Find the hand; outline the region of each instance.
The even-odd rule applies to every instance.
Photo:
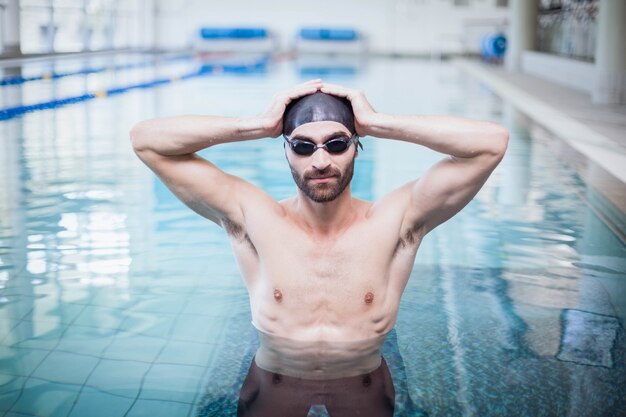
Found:
[[[357,133],[360,137],[369,136],[369,128],[376,113],[366,98],[364,93],[361,91],[337,85],[332,84],[322,83],[321,92],[348,99],[351,103],[355,119],[355,128]]]
[[[281,135],[283,130],[283,116],[287,106],[290,102],[301,97],[317,92],[322,87],[322,83],[321,79],[314,79],[298,85],[288,90],[274,94],[272,101],[268,107],[259,117],[267,131],[267,136],[275,138]]]

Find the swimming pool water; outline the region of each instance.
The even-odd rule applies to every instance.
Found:
[[[1,122],[0,175],[0,416],[228,416],[236,412],[238,394],[258,341],[250,320],[247,294],[223,231],[183,206],[133,154],[128,139],[129,128],[140,119],[177,114],[255,115],[265,108],[273,93],[308,78],[323,67],[325,80],[363,89],[377,111],[401,114],[451,114],[503,123],[511,133],[508,154],[479,194],[460,214],[424,238],[401,303],[397,325],[382,349],[395,381],[397,416],[626,416],[626,394],[624,319],[626,315],[626,250],[624,244],[598,216],[592,204],[596,194],[549,151],[545,140],[532,136],[510,106],[445,61],[378,59],[317,62],[314,71],[303,60],[275,62],[264,71],[247,74],[217,74],[39,112]],[[357,160],[352,192],[359,198],[373,199],[420,175],[442,155],[407,143],[365,138],[365,149]],[[294,186],[279,140],[268,139],[216,147],[201,153],[223,169],[261,186],[278,200],[294,193]],[[189,69],[197,63],[181,63],[165,68],[137,68],[119,75],[93,74],[7,87],[0,96],[5,106],[98,88]],[[316,405],[308,415],[324,415],[324,408]]]

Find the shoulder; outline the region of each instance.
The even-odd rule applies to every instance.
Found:
[[[383,216],[398,216],[402,218],[410,204],[411,200],[411,194],[413,187],[417,180],[412,180],[386,194],[371,204],[368,210],[368,217]]]
[[[374,222],[384,228],[385,233],[395,240],[395,246],[394,253],[403,248],[416,248],[420,241],[422,236],[421,227],[408,216],[412,202],[412,191],[414,186],[418,180],[412,180],[390,192],[374,202],[368,210],[368,218]]]
[[[352,204],[354,208],[360,216],[363,215],[361,216],[367,217],[372,206],[373,206],[373,202],[352,197]]]
[[[244,238],[249,239],[249,234],[251,230],[257,229],[265,224],[271,224],[273,220],[284,216],[284,209],[279,202],[266,192],[255,185],[247,181],[237,177],[234,186],[230,187],[227,195],[231,198],[236,198],[240,205],[242,213],[238,216],[226,216],[221,219],[220,224],[228,234],[232,237],[240,239]]]

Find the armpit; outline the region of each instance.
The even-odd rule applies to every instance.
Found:
[[[419,231],[419,227],[413,227],[413,228],[406,230],[400,237],[394,249],[393,255],[394,255],[403,249],[408,249],[414,247],[420,243],[420,238],[418,233]]]
[[[245,231],[242,225],[239,224],[228,219],[224,218],[221,222],[222,226],[229,236],[233,238],[238,241],[248,243],[252,249],[256,252],[256,249],[249,236]]]

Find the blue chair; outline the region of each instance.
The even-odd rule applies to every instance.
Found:
[[[275,52],[278,46],[277,41],[270,31],[266,28],[262,27],[210,27],[206,26],[199,29],[193,40],[193,49],[198,52],[259,52],[265,54]]]
[[[296,35],[294,43],[294,51],[302,53],[319,53],[342,54],[360,54],[365,52],[366,48],[366,42],[364,36],[357,29],[342,27],[304,27],[299,29]]]

